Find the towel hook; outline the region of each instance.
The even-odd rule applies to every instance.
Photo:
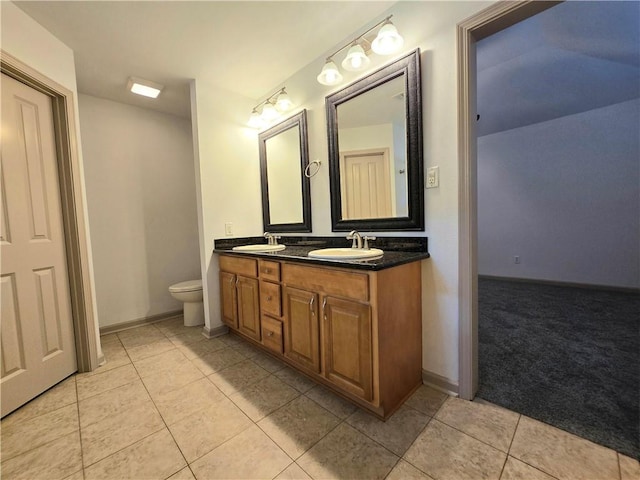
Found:
[[[306,167],[304,171],[304,175],[308,178],[310,178],[314,176],[319,172],[320,168],[320,166],[322,162],[318,160],[314,160],[309,163]],[[316,166],[316,170],[312,173],[310,173],[311,169],[311,166],[315,164]]]

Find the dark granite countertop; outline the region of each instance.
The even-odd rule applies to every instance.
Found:
[[[257,253],[232,251],[233,246],[267,243],[264,237],[255,237],[214,240],[214,253],[222,253],[242,257],[252,257],[283,261],[290,260],[307,264],[376,271],[429,258],[427,237],[378,237],[370,246],[384,250],[384,254],[381,258],[366,260],[343,260],[321,259],[308,257],[308,253],[313,250],[332,247],[351,247],[351,242],[342,237],[302,237],[284,236],[277,242],[287,246],[284,250],[273,252],[267,252]]]

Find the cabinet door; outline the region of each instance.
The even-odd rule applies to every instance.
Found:
[[[259,306],[259,293],[258,280],[241,276],[237,276],[236,289],[237,293],[238,317],[238,328],[241,333],[260,342],[261,336]]]
[[[372,342],[370,306],[356,302],[326,297],[323,303],[324,339],[324,369],[326,378],[339,387],[368,401],[372,400]]]
[[[286,287],[285,292],[285,336],[284,348],[286,356],[308,370],[318,373],[320,372],[319,327],[318,312],[318,295],[312,292]]]
[[[231,328],[238,329],[237,301],[236,286],[236,275],[226,272],[220,271],[220,281],[221,297],[222,321]]]

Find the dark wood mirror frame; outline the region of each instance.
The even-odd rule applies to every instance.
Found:
[[[309,163],[308,145],[307,118],[306,109],[301,112],[264,131],[259,134],[259,152],[261,172],[262,201],[263,213],[263,223],[264,231],[272,233],[301,232],[312,232],[311,213],[310,184],[309,178],[305,176],[305,170]],[[269,190],[267,167],[267,156],[266,141],[296,126],[299,126],[300,158],[301,192],[302,211],[303,217],[302,222],[273,224],[270,219]]]
[[[424,231],[424,190],[421,89],[420,53],[418,49],[342,89],[326,97],[325,101],[326,107],[328,135],[332,231],[349,231],[353,229],[363,231]],[[338,139],[338,119],[337,110],[339,105],[400,76],[404,76],[405,84],[406,131],[408,199],[408,217],[364,219],[342,219],[340,164],[340,157]]]

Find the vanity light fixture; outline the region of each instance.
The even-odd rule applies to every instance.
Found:
[[[293,105],[291,100],[286,91],[286,87],[283,87],[271,95],[265,100],[256,105],[253,109],[249,120],[248,125],[253,128],[262,128],[267,124],[278,118],[280,114],[290,109]]]
[[[151,98],[157,98],[164,86],[154,82],[134,77],[130,77],[128,80],[127,89],[133,93]]]
[[[371,50],[380,55],[389,55],[396,52],[402,48],[403,44],[403,38],[399,34],[397,29],[390,20],[393,17],[390,15],[348,43],[344,45],[327,57],[326,62],[317,78],[318,82],[324,85],[335,85],[341,82],[343,78],[341,74],[333,60],[336,55],[346,48],[350,47],[345,58],[341,64],[344,69],[348,71],[357,71],[365,69],[369,65],[370,61],[367,53]],[[379,27],[381,27],[377,35],[373,41],[367,39],[365,36]]]

